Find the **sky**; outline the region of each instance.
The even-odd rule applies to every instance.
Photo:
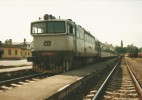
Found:
[[[51,14],[55,16],[57,19],[60,15],[60,18],[65,19],[71,19],[77,24],[81,26],[87,30],[94,36],[99,39],[102,43],[106,42],[110,44],[113,44],[113,46],[120,46],[121,42],[122,39],[124,46],[130,45],[132,44],[138,47],[142,47],[142,0],[0,0],[0,39],[3,43],[7,39],[12,39],[13,42],[23,42],[24,38],[26,38],[27,42],[31,42],[33,39],[31,35],[30,34],[30,22],[39,20],[39,17],[43,17],[45,13],[46,14]]]

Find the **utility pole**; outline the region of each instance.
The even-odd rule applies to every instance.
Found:
[[[2,47],[2,42],[0,40],[0,58],[2,58],[2,52],[1,45]]]

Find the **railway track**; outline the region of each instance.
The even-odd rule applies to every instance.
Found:
[[[41,79],[51,76],[52,75],[50,75],[46,73],[36,73],[38,74],[33,74],[25,76],[24,76],[17,78],[7,80],[3,81],[0,82],[0,92],[3,92],[7,90],[11,89],[15,87],[20,87],[20,86],[28,84]]]
[[[2,99],[9,100],[18,98],[17,100],[25,100],[25,98],[30,98],[33,100],[39,100],[39,98],[41,99],[46,98],[49,100],[83,100],[81,99],[75,99],[75,95],[76,96],[77,92],[80,96],[76,98],[83,98],[82,93],[84,93],[78,90],[84,90],[88,89],[87,84],[91,84],[89,83],[95,84],[91,82],[93,78],[97,79],[97,76],[98,78],[100,74],[98,73],[103,72],[101,73],[108,72],[106,71],[110,68],[117,62],[118,58],[105,62],[102,62],[102,63],[91,66],[85,67],[84,68],[71,71],[57,75],[53,76],[54,77],[45,78],[41,80],[34,82],[35,76],[34,78],[32,77],[29,79],[26,78],[21,81],[19,78],[19,81],[13,81],[8,83],[3,83],[3,85],[0,85],[0,87],[2,87],[0,95],[1,100]],[[23,84],[21,83],[28,84],[21,87],[18,87],[16,86]],[[11,89],[11,87],[17,87],[17,88],[11,90],[7,90],[7,89]],[[35,95],[33,94],[40,94],[38,95],[31,98],[31,95]],[[73,99],[69,99],[71,95],[72,98],[73,96]],[[30,82],[34,81],[33,82],[33,83]],[[5,88],[5,84],[6,86]],[[28,88],[28,92],[27,90]],[[6,92],[3,92],[4,91]]]
[[[7,66],[9,65],[6,66],[0,65],[0,69],[4,69],[13,68],[21,67],[32,66],[30,65],[16,65],[18,66],[14,65],[11,65]]]
[[[126,58],[127,63],[130,67],[136,77],[142,87],[142,75],[141,71],[142,73],[142,67],[141,69],[142,65],[141,67],[142,63],[142,62],[138,62],[137,60],[130,58]]]
[[[124,59],[121,63],[121,66],[118,65],[120,64],[115,65],[115,66],[111,72],[107,75],[106,79],[102,79],[98,84],[100,85],[96,85],[92,91],[90,91],[90,93],[83,99],[86,100],[129,100],[127,99],[132,100],[141,100],[142,98],[142,91],[141,87],[137,81],[131,70],[128,65],[124,62]]]

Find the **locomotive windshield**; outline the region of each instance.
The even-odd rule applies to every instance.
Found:
[[[31,33],[34,34],[38,34],[39,32],[39,34],[41,33],[45,34],[43,33],[48,34],[54,34],[61,33],[65,33],[65,22],[63,21],[47,21],[45,22],[40,22],[32,23]]]

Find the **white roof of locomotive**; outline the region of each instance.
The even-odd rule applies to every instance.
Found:
[[[67,21],[74,22],[72,20],[66,19],[51,19],[47,20],[39,20],[31,22],[32,23],[40,22],[51,21]]]

